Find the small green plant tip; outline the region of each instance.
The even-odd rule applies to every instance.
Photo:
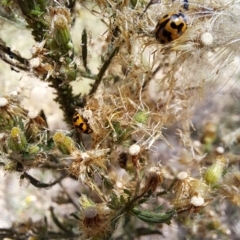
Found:
[[[130,2],[134,8],[137,4],[139,2],[137,1],[139,0],[130,0]]]
[[[75,145],[73,141],[70,137],[65,136],[64,134],[60,132],[56,132],[53,137],[53,140],[55,144],[62,153],[66,155],[70,155],[72,153],[76,150]]]
[[[207,170],[204,176],[204,178],[207,184],[210,185],[216,184],[221,178],[223,173],[223,171],[226,165],[226,161],[227,161],[225,157],[223,156],[219,156],[213,164]]]
[[[53,21],[54,25],[53,30],[54,38],[58,45],[61,46],[65,45],[67,46],[70,41],[71,43],[71,37],[68,24],[66,18],[62,15],[56,15]]]
[[[35,8],[35,1],[30,0],[26,1],[22,0],[19,0],[17,1],[22,12],[25,16],[30,17],[31,17],[32,13],[33,10],[34,12]]]
[[[65,76],[66,80],[71,81],[72,81],[76,80],[77,75],[76,74],[76,70],[73,68],[71,68],[67,66],[63,66],[60,71],[61,71],[61,73]]]
[[[27,149],[27,152],[30,154],[37,154],[35,153],[39,152],[40,148],[36,145],[29,145]]]
[[[22,151],[26,149],[27,147],[27,142],[25,137],[23,133],[20,128],[16,127],[13,127],[10,134],[8,141],[8,146],[11,150],[16,151]]]
[[[138,122],[139,123],[146,124],[149,117],[149,113],[145,111],[138,111],[134,116],[134,120]]]
[[[79,201],[80,205],[83,210],[87,209],[91,207],[94,207],[95,209],[95,204],[89,199],[88,199],[86,195],[82,195],[79,199]]]

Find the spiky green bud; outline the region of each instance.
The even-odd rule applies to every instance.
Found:
[[[215,163],[211,164],[213,165],[209,167],[206,172],[204,178],[207,183],[207,184],[212,185],[218,182],[222,176],[223,172],[224,169],[226,165],[226,161],[227,161],[225,157],[224,156],[220,156],[216,159]]]
[[[135,121],[140,122],[138,123],[146,124],[149,117],[149,113],[145,111],[138,111],[134,116]]]
[[[23,133],[20,128],[16,127],[13,127],[10,134],[8,141],[8,146],[11,150],[16,151],[21,151],[25,150],[27,146],[27,142],[25,137]]]
[[[37,145],[29,145],[27,150],[29,154],[33,154],[37,153],[40,149]]]
[[[75,145],[73,141],[70,137],[65,136],[64,134],[60,132],[56,132],[53,137],[53,140],[55,144],[62,153],[67,155],[71,154],[74,150],[75,152]]]

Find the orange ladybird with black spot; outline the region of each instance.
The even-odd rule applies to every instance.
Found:
[[[162,44],[168,43],[178,38],[186,31],[187,27],[187,16],[180,12],[172,12],[167,14],[159,20],[157,25],[155,29],[155,36],[158,42],[160,42]]]
[[[77,112],[76,111],[73,117],[73,124],[76,130],[83,133],[88,134],[92,133],[93,131],[89,125],[86,119],[85,119]]]

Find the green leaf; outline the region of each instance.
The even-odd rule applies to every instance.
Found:
[[[155,213],[151,211],[147,210],[140,210],[136,208],[133,208],[132,211],[133,214],[143,221],[150,223],[165,223],[170,224],[170,220],[173,218],[176,213],[176,210],[170,210],[162,214]]]

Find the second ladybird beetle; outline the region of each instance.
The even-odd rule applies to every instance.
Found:
[[[155,29],[155,36],[157,40],[158,41],[162,44],[168,43],[178,38],[184,33],[187,28],[187,19],[185,15],[183,13],[179,12],[173,12],[166,14],[164,17],[159,20],[157,25]]]
[[[93,132],[93,131],[90,127],[86,120],[84,119],[83,118],[78,112],[74,112],[76,113],[73,116],[73,124],[76,130],[80,132],[82,132],[86,134],[89,134]]]

